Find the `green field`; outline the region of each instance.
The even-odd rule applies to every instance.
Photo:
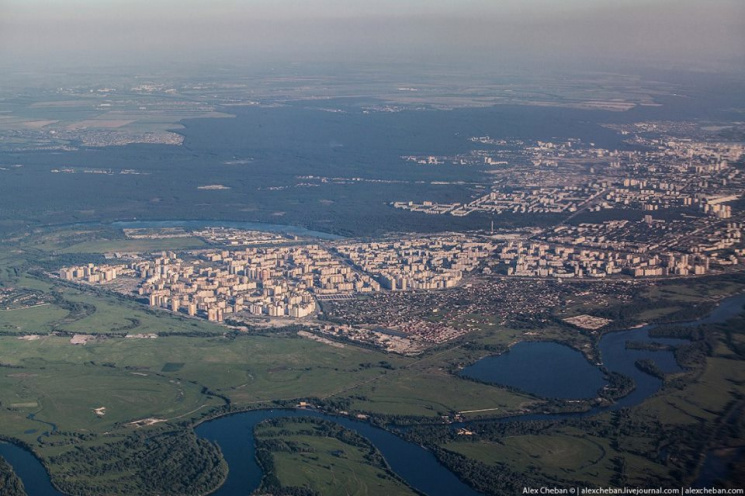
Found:
[[[501,388],[477,383],[454,376],[434,366],[425,370],[409,371],[390,374],[370,384],[354,389],[355,398],[351,405],[352,409],[367,412],[392,415],[438,416],[465,411],[477,415],[503,415],[516,412],[537,402],[529,396],[511,392]]]
[[[607,441],[581,436],[572,436],[563,434],[553,435],[529,435],[509,437],[500,442],[457,442],[449,443],[443,447],[491,466],[505,463],[516,469],[538,470],[551,476],[570,475],[576,479],[600,484],[609,481],[613,474],[612,468],[609,464]]]
[[[180,237],[178,238],[148,239],[100,240],[79,243],[72,245],[60,250],[60,253],[101,253],[120,252],[124,253],[131,252],[151,252],[163,250],[171,250],[194,249],[204,248],[207,244],[200,239],[195,237]]]
[[[6,310],[0,310],[0,331],[16,333],[49,333],[53,328],[55,323],[60,321],[68,315],[68,311],[51,304],[20,309]]]
[[[53,288],[63,301],[59,303],[14,310],[0,310],[0,332],[21,334],[46,333],[53,331],[63,331],[86,334],[130,333],[134,334],[151,333],[173,333],[196,332],[222,334],[226,329],[203,320],[176,316],[161,310],[152,310],[145,305],[118,296],[65,286]],[[27,279],[22,283],[27,287],[48,292],[52,290],[51,286],[43,281]]]
[[[617,460],[623,459],[625,466],[624,476],[631,483],[643,486],[651,480],[666,480],[668,469],[664,466],[630,452],[623,452],[614,448],[609,440],[601,436],[590,435],[578,429],[557,427],[544,434],[519,435],[506,437],[496,441],[457,441],[444,444],[444,448],[491,467],[505,466],[518,473],[531,473],[539,477],[546,483],[563,481],[563,483],[578,484],[590,487],[609,487],[617,484]]]
[[[327,429],[324,424],[284,420],[275,426],[264,423],[257,426],[255,434],[260,446],[262,442],[281,440],[281,445],[270,450],[274,474],[282,487],[305,487],[324,495],[355,495],[359,496],[386,495],[412,495],[417,494],[386,470],[379,455],[377,463],[371,462],[371,451],[376,452],[373,447],[349,441],[356,439],[352,433]]]
[[[100,357],[96,352],[96,345],[72,346],[63,338],[45,337],[37,341],[22,341],[4,336],[0,341],[2,351],[3,373],[0,377],[0,403],[8,413],[34,413],[36,419],[58,425],[60,430],[75,432],[101,432],[114,428],[119,424],[147,417],[170,419],[217,406],[223,402],[202,394],[200,385],[154,373],[148,368],[125,368],[107,360],[115,357]],[[30,441],[23,432],[14,431],[4,424],[3,433]],[[105,407],[102,415],[97,415],[94,409]],[[25,432],[27,423],[23,422]]]
[[[654,309],[645,311],[638,314],[638,318],[641,322],[645,322],[654,320],[662,318],[671,315],[683,308],[679,306],[664,306]]]
[[[653,299],[666,299],[683,302],[699,302],[704,298],[712,298],[730,295],[742,290],[743,285],[743,281],[739,279],[713,280],[713,278],[702,278],[679,282],[675,281],[659,286],[653,286],[646,290],[644,296]]]
[[[179,382],[188,385],[195,381],[228,396],[238,405],[278,399],[289,399],[315,396],[320,397],[384,373],[383,369],[360,368],[360,364],[369,358],[369,353],[352,348],[339,349],[292,336],[286,337],[243,336],[233,340],[222,338],[165,337],[153,340],[145,339],[106,338],[89,342],[85,345],[71,345],[68,338],[47,336],[34,341],[25,341],[12,337],[0,337],[1,362],[14,368],[3,379],[15,385],[3,391],[35,391],[37,396],[28,396],[32,400],[48,396],[50,390],[67,380],[73,385],[89,374],[97,385],[109,371],[135,391],[143,384]],[[131,417],[156,415],[158,402],[144,401],[138,411],[137,404],[130,406]],[[166,402],[176,400],[177,396],[172,387],[162,390]],[[106,398],[98,398],[91,394],[91,400],[105,406]],[[185,401],[185,410],[197,405]],[[183,363],[183,367],[174,370],[173,363]],[[104,382],[99,389],[105,392],[107,388]],[[65,389],[60,387],[59,395],[65,395]],[[22,401],[14,397],[11,402]],[[109,393],[116,395],[113,387]],[[45,386],[47,379],[52,386]]]
[[[713,357],[707,360],[707,366],[701,377],[688,387],[681,391],[674,391],[651,399],[639,408],[640,413],[652,415],[662,418],[671,423],[694,424],[703,420],[715,420],[742,391],[745,384],[745,361]]]

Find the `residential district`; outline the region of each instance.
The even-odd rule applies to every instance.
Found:
[[[58,277],[69,281],[106,285],[114,290],[135,296],[154,307],[232,325],[251,325],[273,319],[305,319],[319,334],[411,354],[465,334],[470,325],[452,325],[453,320],[416,315],[411,306],[400,311],[385,295],[409,292],[413,294],[442,293],[485,281],[492,285],[501,280],[606,281],[610,283],[666,277],[690,277],[741,270],[745,249],[742,233],[745,220],[741,199],[745,191],[745,177],[742,173],[743,144],[675,136],[678,129],[665,123],[643,123],[613,128],[628,137],[629,151],[608,150],[576,140],[530,143],[479,137],[469,139],[477,149],[466,155],[451,157],[402,157],[415,166],[469,166],[477,163],[493,176],[492,190],[466,203],[451,204],[396,202],[393,207],[422,213],[464,216],[469,214],[554,216],[550,227],[500,228],[467,233],[411,234],[375,241],[323,240],[231,228],[206,227],[195,231],[178,228],[130,229],[125,232],[131,239],[196,236],[216,248],[180,252],[114,253],[109,264],[62,267]],[[587,315],[566,321],[582,329],[597,330],[610,321]]]
[[[65,267],[59,271],[59,278],[72,282],[103,285],[112,290],[137,297],[152,307],[235,326],[250,325],[276,319],[286,324],[298,319],[322,335],[375,346],[399,353],[416,354],[429,347],[467,334],[473,325],[454,325],[454,313],[441,320],[415,314],[419,303],[403,304],[379,296],[409,293],[413,295],[444,294],[456,287],[473,293],[468,298],[474,305],[481,300],[471,286],[481,287],[483,291],[505,294],[512,289],[502,286],[499,280],[601,280],[620,282],[668,277],[692,276],[738,270],[745,253],[738,245],[742,239],[742,225],[724,221],[722,225],[710,231],[705,245],[690,246],[688,253],[632,245],[621,245],[625,252],[609,246],[591,248],[584,245],[597,243],[597,236],[574,236],[603,225],[559,227],[543,232],[530,231],[506,237],[505,233],[442,234],[372,242],[328,241],[323,244],[292,241],[287,245],[268,244],[260,247],[219,248],[173,252],[110,254],[110,263]],[[567,322],[581,328],[596,330],[609,322],[587,316]],[[423,305],[437,312],[437,301]],[[376,308],[373,318],[363,319],[371,308]],[[320,320],[320,304],[328,308]],[[469,315],[464,306],[458,316]],[[521,309],[532,308],[527,300]],[[344,307],[356,309],[346,315]],[[520,301],[516,295],[509,301]]]

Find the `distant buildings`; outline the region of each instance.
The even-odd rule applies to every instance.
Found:
[[[469,138],[480,148],[458,156],[403,156],[405,162],[428,166],[473,165],[495,169],[493,186],[469,202],[442,204],[429,201],[392,203],[395,208],[436,215],[464,216],[476,212],[495,215],[562,215],[563,222],[551,228],[517,231],[500,236],[449,234],[414,236],[361,243],[349,241],[330,243],[325,247],[310,243],[287,246],[288,236],[235,229],[207,228],[191,233],[212,244],[232,247],[183,253],[166,252],[153,256],[136,258],[128,265],[88,265],[64,268],[58,273],[62,280],[109,284],[121,278],[136,282],[134,290],[152,306],[220,322],[238,314],[299,319],[315,314],[318,301],[351,298],[364,292],[445,290],[456,286],[471,272],[521,278],[582,279],[694,276],[733,268],[743,256],[743,214],[732,209],[745,193],[745,176],[731,163],[741,160],[745,149],[741,144],[712,142],[663,136],[667,123],[638,123],[626,125],[609,125],[635,146],[623,151],[609,150],[577,140],[524,142],[517,140],[497,140],[487,136]],[[302,176],[304,186],[396,181]],[[127,235],[140,238],[162,237],[173,232],[132,230]],[[643,220],[625,220],[621,210],[643,215]],[[594,221],[574,222],[574,218],[592,213]],[[612,220],[603,220],[605,211],[614,212]],[[425,336],[430,330],[422,328],[416,331]]]
[[[84,266],[64,268],[59,271],[59,277],[64,280],[70,281],[77,280],[81,280],[90,283],[95,283],[112,281],[117,278],[119,267],[106,265],[98,266],[92,264],[88,264]]]

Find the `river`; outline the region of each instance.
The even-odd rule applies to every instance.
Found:
[[[218,443],[230,468],[228,479],[215,494],[222,496],[246,495],[259,485],[262,473],[255,460],[253,428],[257,423],[270,418],[310,416],[335,422],[364,436],[379,449],[392,469],[411,486],[429,496],[458,494],[469,495],[478,494],[438,462],[432,453],[420,446],[406,441],[391,433],[366,423],[343,417],[329,415],[310,410],[260,410],[224,416],[202,424],[195,429],[198,435]],[[676,345],[686,341],[677,339],[649,338],[649,332],[657,326],[649,325],[640,328],[606,334],[599,343],[602,362],[608,370],[632,377],[636,383],[636,390],[609,407],[597,408],[581,413],[559,414],[532,414],[500,419],[499,422],[538,420],[556,420],[594,415],[602,411],[614,410],[639,404],[660,389],[662,381],[639,370],[635,365],[636,359],[651,358],[665,372],[680,371],[671,351],[626,350],[626,341],[648,341]],[[57,496],[61,494],[52,487],[47,473],[41,462],[22,447],[0,442],[0,453],[13,467],[32,496]],[[706,317],[680,325],[696,325],[723,322],[741,312],[745,303],[745,293],[726,298]]]
[[[13,468],[18,477],[22,480],[26,491],[29,496],[63,496],[63,494],[55,489],[52,485],[48,474],[45,468],[37,458],[27,450],[19,446],[8,443],[0,442],[0,456],[6,459]]]
[[[310,417],[319,418],[337,423],[366,437],[382,454],[391,468],[395,472],[411,486],[423,493],[432,496],[449,496],[455,494],[469,496],[478,494],[438,462],[431,452],[418,445],[405,441],[392,433],[363,422],[344,417],[328,415],[312,410],[260,410],[226,416],[202,424],[196,428],[197,435],[218,443],[230,468],[228,478],[225,483],[214,495],[219,496],[231,496],[248,494],[259,486],[263,474],[255,459],[255,445],[253,433],[254,426],[261,421],[272,418],[297,417]]]

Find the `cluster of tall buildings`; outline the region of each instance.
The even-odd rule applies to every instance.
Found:
[[[627,253],[589,249],[578,247],[556,245],[545,243],[527,243],[520,241],[512,241],[497,250],[494,266],[502,266],[508,275],[521,277],[594,278],[603,278],[616,274],[625,274],[635,277],[650,277],[674,275],[702,275],[709,271],[709,257],[703,254],[649,254]]]
[[[93,283],[108,283],[118,279],[116,287],[124,292],[135,291],[152,306],[220,322],[235,314],[276,317],[304,318],[315,313],[317,301],[352,298],[356,294],[382,291],[441,290],[456,287],[468,273],[480,268],[484,274],[496,273],[529,278],[580,278],[685,276],[707,274],[713,266],[737,265],[745,250],[738,250],[742,239],[742,223],[720,221],[706,217],[695,231],[682,232],[674,222],[657,221],[648,214],[642,222],[608,221],[598,224],[561,225],[546,233],[533,232],[530,238],[515,236],[477,236],[454,233],[370,242],[335,242],[328,248],[313,244],[286,246],[270,245],[256,248],[202,250],[182,253],[167,252],[135,258],[129,265],[88,265],[62,268],[59,273],[60,279]],[[452,338],[451,329],[398,319],[397,328],[406,335],[415,335],[430,341]]]
[[[117,278],[120,267],[116,266],[104,265],[99,266],[92,263],[82,266],[62,268],[59,272],[59,277],[64,280],[71,281],[78,280],[82,280],[89,283],[95,283],[112,281]]]
[[[345,244],[337,247],[338,252],[350,259],[352,263],[364,271],[375,276],[386,290],[405,290],[409,289],[428,290],[444,289],[454,287],[462,278],[464,273],[474,270],[483,259],[491,254],[495,247],[491,242],[481,242],[462,235],[450,235],[425,238],[414,238],[399,241]]]
[[[313,295],[374,291],[380,288],[371,278],[354,271],[316,244],[298,247],[257,248],[234,251],[207,251],[188,261],[181,260],[172,253],[147,261],[136,262],[131,266],[144,281],[139,289],[140,294],[149,297],[151,305],[168,307],[175,311],[186,311],[189,315],[204,314],[209,320],[222,321],[227,314],[243,312],[254,315],[301,318],[312,314],[317,307]]]
[[[555,187],[522,188],[514,191],[504,192],[494,191],[480,197],[468,203],[463,204],[459,203],[443,204],[426,201],[421,203],[407,202],[395,202],[391,205],[395,208],[430,214],[447,214],[461,217],[476,212],[489,213],[499,215],[507,212],[527,214],[540,214],[570,212],[575,212],[579,206],[600,192],[592,183],[586,186],[575,186],[571,185]]]
[[[368,275],[360,273],[317,245],[257,248],[231,251],[225,250],[210,250],[180,256],[173,252],[162,252],[156,256],[135,260],[128,266],[97,266],[92,264],[82,267],[63,268],[60,272],[61,279],[83,281],[91,283],[110,281],[119,274],[139,280],[137,292],[140,296],[147,298],[150,305],[194,316],[201,316],[220,323],[230,314],[245,313],[253,315],[300,318],[311,315],[316,309],[315,295],[331,295],[378,291],[381,285]]]

